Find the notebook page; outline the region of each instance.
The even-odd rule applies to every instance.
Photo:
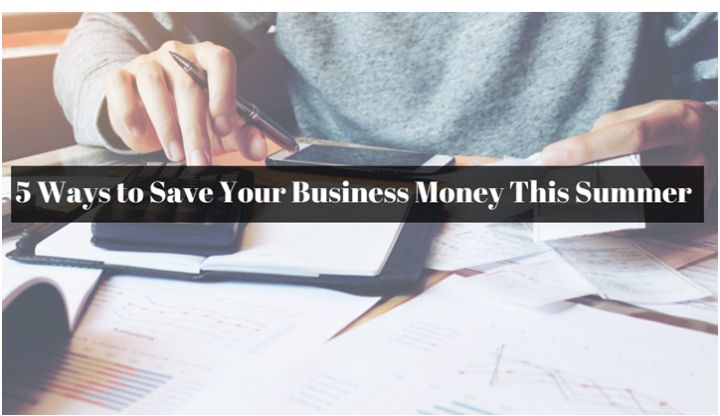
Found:
[[[323,274],[374,276],[381,272],[393,248],[403,223],[249,223],[243,232],[241,248],[237,253],[208,257],[202,265],[203,271],[225,271],[282,274],[313,277]]]
[[[92,242],[91,223],[71,223],[39,243],[36,247],[36,255],[103,262],[106,264],[194,274],[199,273],[204,256],[183,254],[109,250],[95,246]]]

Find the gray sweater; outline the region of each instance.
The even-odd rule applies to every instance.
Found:
[[[270,35],[292,69],[286,84],[300,131],[305,136],[435,152],[523,156],[539,150],[548,143],[589,130],[600,114],[660,98],[693,98],[711,102],[717,99],[717,14],[559,13],[422,14],[406,13],[294,13],[264,14],[242,13],[87,13],[71,33],[58,58],[55,70],[55,91],[79,143],[107,146],[121,152],[129,151],[116,144],[100,116],[104,98],[104,77],[110,68],[122,65],[138,55],[157,49],[166,39],[194,42],[207,40],[226,46],[242,61],[253,47]],[[267,34],[270,25],[277,27],[275,35]]]

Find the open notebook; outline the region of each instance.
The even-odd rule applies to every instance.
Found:
[[[83,307],[100,276],[101,270],[81,268],[72,268],[38,265],[29,265],[18,263],[3,257],[2,266],[3,273],[2,282],[2,302],[4,319],[8,309],[20,303],[25,303],[14,308],[28,311],[27,315],[21,312],[22,325],[39,325],[38,319],[42,319],[43,311],[47,310],[49,314],[64,315],[64,319],[57,317],[65,322],[66,329],[73,330],[77,324]],[[15,239],[3,239],[3,255],[11,250],[15,243]],[[44,309],[39,307],[38,302],[43,303]]]
[[[229,272],[284,275],[308,277],[329,275],[378,276],[383,269],[403,227],[403,223],[249,223],[243,233],[240,250],[235,253],[205,257],[196,255],[152,252],[119,251],[96,247],[91,241],[91,223],[71,223],[39,243],[35,249],[35,255],[68,259],[101,262],[107,265],[130,267],[191,274],[198,274],[202,272]]]

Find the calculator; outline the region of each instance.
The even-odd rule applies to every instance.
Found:
[[[217,204],[206,206],[198,204],[180,204],[168,211],[167,205],[160,208],[147,204],[143,205],[114,203],[102,209],[95,217],[97,221],[92,224],[92,243],[99,247],[112,250],[154,252],[165,252],[204,255],[223,254],[237,251],[244,226],[251,214],[252,206],[248,204]],[[225,169],[201,168],[162,164],[135,168],[125,183],[131,183],[133,187],[146,187],[155,180],[161,180],[169,186],[186,186],[191,183],[200,186],[215,186],[221,180],[234,180],[243,186],[252,186],[254,179],[252,172],[240,168],[231,170]]]

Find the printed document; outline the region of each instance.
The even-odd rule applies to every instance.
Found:
[[[14,383],[3,383],[3,393],[20,401],[18,413],[56,414],[60,413],[81,414],[131,413],[136,414],[189,413],[184,406],[220,379],[236,391],[213,404],[220,407],[236,405],[239,393],[246,390],[254,379],[298,363],[375,303],[378,298],[356,296],[320,288],[231,282],[193,282],[125,276],[118,276],[101,283],[86,314],[66,348],[58,348],[35,359],[29,365],[2,369]]]
[[[455,278],[440,283],[421,296],[333,340],[295,370],[281,378],[258,386],[258,391],[248,392],[248,401],[241,397],[234,408],[236,412],[302,414],[328,413],[467,414],[511,413],[590,414],[639,414],[692,413],[713,414],[717,412],[717,336],[598,310],[578,305],[555,312],[542,312],[483,300],[468,294]]]
[[[670,303],[697,299],[709,296],[709,292],[674,269],[664,264],[628,239],[610,236],[587,236],[554,242],[550,245],[592,284],[596,287],[601,295],[610,299],[633,303]]]

